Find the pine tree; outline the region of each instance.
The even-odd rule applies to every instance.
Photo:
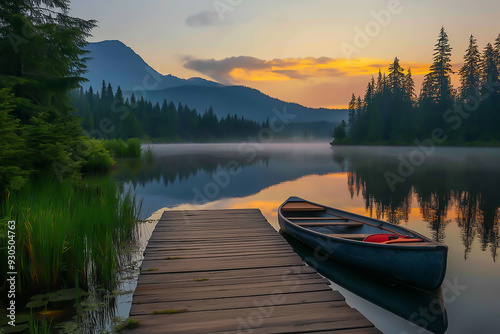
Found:
[[[124,98],[123,93],[120,86],[118,86],[115,96],[115,99],[119,101],[122,104],[124,104]]]
[[[372,75],[372,78],[370,82],[368,84],[365,93],[364,101],[364,105],[367,107],[371,104],[375,95],[376,84],[375,83],[374,77]]]
[[[353,92],[351,100],[348,105],[348,123],[349,127],[352,127],[354,125],[356,116],[356,109],[357,100],[355,95]]]
[[[497,65],[498,65],[500,71],[500,34],[499,34],[495,41],[495,50],[497,53],[498,57],[497,61]]]
[[[358,96],[357,100],[356,98],[356,119],[362,115],[364,107],[363,100],[362,101],[361,96]]]
[[[379,68],[378,79],[377,77],[376,92],[378,93],[382,93],[383,89],[383,78],[381,70]]]
[[[451,53],[452,49],[449,43],[449,39],[443,26],[440,32],[436,46],[435,44],[433,63],[430,68],[430,73],[425,76],[423,90],[422,94],[424,98],[429,98],[433,101],[441,105],[443,109],[451,106],[453,101],[452,94],[451,75],[453,72],[451,62]]]
[[[444,26],[441,30],[434,54],[434,63],[431,67],[431,72],[434,72],[436,74],[435,78],[437,86],[438,92],[437,98],[441,101],[452,101],[452,95],[451,74],[453,73],[452,69],[451,60],[451,53],[452,49],[449,44],[449,40],[444,28]]]
[[[343,119],[342,122],[334,128],[333,135],[332,133],[333,138],[333,142],[330,144],[342,144],[342,142],[347,138],[347,134],[346,130],[347,126],[346,122]]]
[[[469,44],[468,48],[464,57],[464,63],[463,67],[459,71],[461,86],[459,90],[459,96],[461,100],[465,102],[468,98],[476,96],[480,86],[481,62],[481,56],[477,44],[477,40],[471,35],[469,40]]]
[[[106,98],[107,102],[111,103],[112,102],[114,98],[114,94],[113,89],[110,82],[108,85],[106,89]]]
[[[62,177],[53,166],[57,164],[72,176],[76,177],[83,160],[73,152],[85,139],[82,134],[80,120],[74,113],[70,93],[86,80],[82,77],[86,70],[86,40],[96,22],[83,20],[69,16],[69,0],[8,0],[0,4],[0,88],[8,88],[20,102],[15,104],[11,114],[18,122],[26,141],[26,150],[30,157],[30,165],[33,170],[50,172]]]
[[[400,66],[399,59],[396,57],[394,61],[390,66],[389,69],[388,84],[394,98],[398,99],[402,97],[403,88],[405,76],[404,69]]]
[[[106,100],[107,98],[107,91],[106,84],[105,80],[103,80],[101,88],[101,96],[100,94],[101,99]]]
[[[481,68],[481,82],[484,86],[487,82],[494,83],[499,81],[500,76],[499,69],[497,65],[498,54],[493,47],[491,43],[488,43],[485,48],[483,52],[482,60],[480,64]]]
[[[91,29],[96,26],[96,22],[84,20],[68,16],[70,0],[11,0],[2,2],[0,13],[0,67],[0,87],[10,88],[16,97],[25,98],[29,101],[13,111],[13,115],[20,119],[22,124],[29,122],[30,118],[41,112],[51,109],[66,117],[71,113],[69,92],[77,88],[85,79],[81,77],[85,72],[85,56],[88,52],[84,48]]]
[[[404,79],[403,84],[403,97],[405,101],[410,103],[412,107],[416,102],[415,84],[413,79],[412,74],[411,68],[409,68],[407,74]]]

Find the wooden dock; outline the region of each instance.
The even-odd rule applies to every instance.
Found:
[[[133,301],[130,317],[140,322],[139,327],[125,333],[297,333],[381,333],[362,314],[347,305],[342,295],[328,286],[328,281],[320,276],[312,269],[305,265],[280,234],[276,232],[257,209],[243,210],[189,211],[169,211],[164,213],[149,241]]]

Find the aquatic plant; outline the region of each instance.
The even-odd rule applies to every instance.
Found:
[[[100,284],[111,290],[114,284],[116,270],[121,267],[120,250],[125,242],[130,243],[135,241],[137,217],[141,206],[131,192],[122,192],[110,178],[86,179],[83,185],[77,186],[70,181],[58,182],[52,179],[43,178],[29,183],[18,192],[9,194],[0,207],[0,256],[7,259],[7,223],[11,220],[15,221],[16,244],[16,270],[18,274],[18,293],[22,295],[73,287],[86,287],[89,283]],[[7,263],[3,262],[2,274],[8,272]]]
[[[144,151],[144,156],[147,163],[152,163],[154,160],[154,153],[151,146],[148,146]]]

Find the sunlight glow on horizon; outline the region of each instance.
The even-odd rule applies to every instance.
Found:
[[[402,61],[403,68],[412,67],[418,95],[423,75],[428,71],[439,30],[443,25],[448,33],[453,51],[452,63],[461,64],[471,32],[476,37],[481,51],[488,42],[493,42],[500,31],[500,22],[497,17],[500,10],[500,2],[491,0],[476,2],[457,0],[445,0],[437,2],[429,0],[412,1],[400,0],[405,10],[390,19],[353,58],[352,63],[339,61],[345,57],[340,47],[344,43],[353,43],[356,37],[356,29],[363,29],[374,20],[373,12],[379,12],[388,8],[389,0],[360,0],[349,2],[280,0],[272,1],[256,0],[239,2],[220,19],[211,0],[127,2],[112,0],[104,2],[96,0],[72,0],[71,14],[82,18],[99,20],[99,27],[94,30],[90,41],[118,39],[130,47],[149,64],[164,74],[171,74],[182,78],[197,77],[219,81],[209,74],[219,70],[220,61],[236,57],[253,57],[260,61],[255,68],[231,67],[222,78],[230,83],[253,87],[272,97],[313,107],[345,106],[353,93],[363,95],[371,75],[377,75],[379,67],[384,73],[396,55]],[[186,58],[200,61],[216,59],[212,65],[200,70],[186,67]],[[288,67],[276,66],[269,69],[259,67],[277,61],[285,65],[298,60],[297,64]],[[327,57],[339,63],[313,64]],[[455,65],[453,70],[458,71],[459,66]],[[458,82],[454,76],[455,89]]]

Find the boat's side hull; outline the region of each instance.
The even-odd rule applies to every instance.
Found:
[[[350,265],[394,279],[416,287],[429,290],[438,288],[442,283],[446,272],[447,250],[445,246],[417,247],[374,244],[335,238],[300,227],[288,221],[280,212],[278,215],[280,227],[286,232],[299,240],[332,258]]]

